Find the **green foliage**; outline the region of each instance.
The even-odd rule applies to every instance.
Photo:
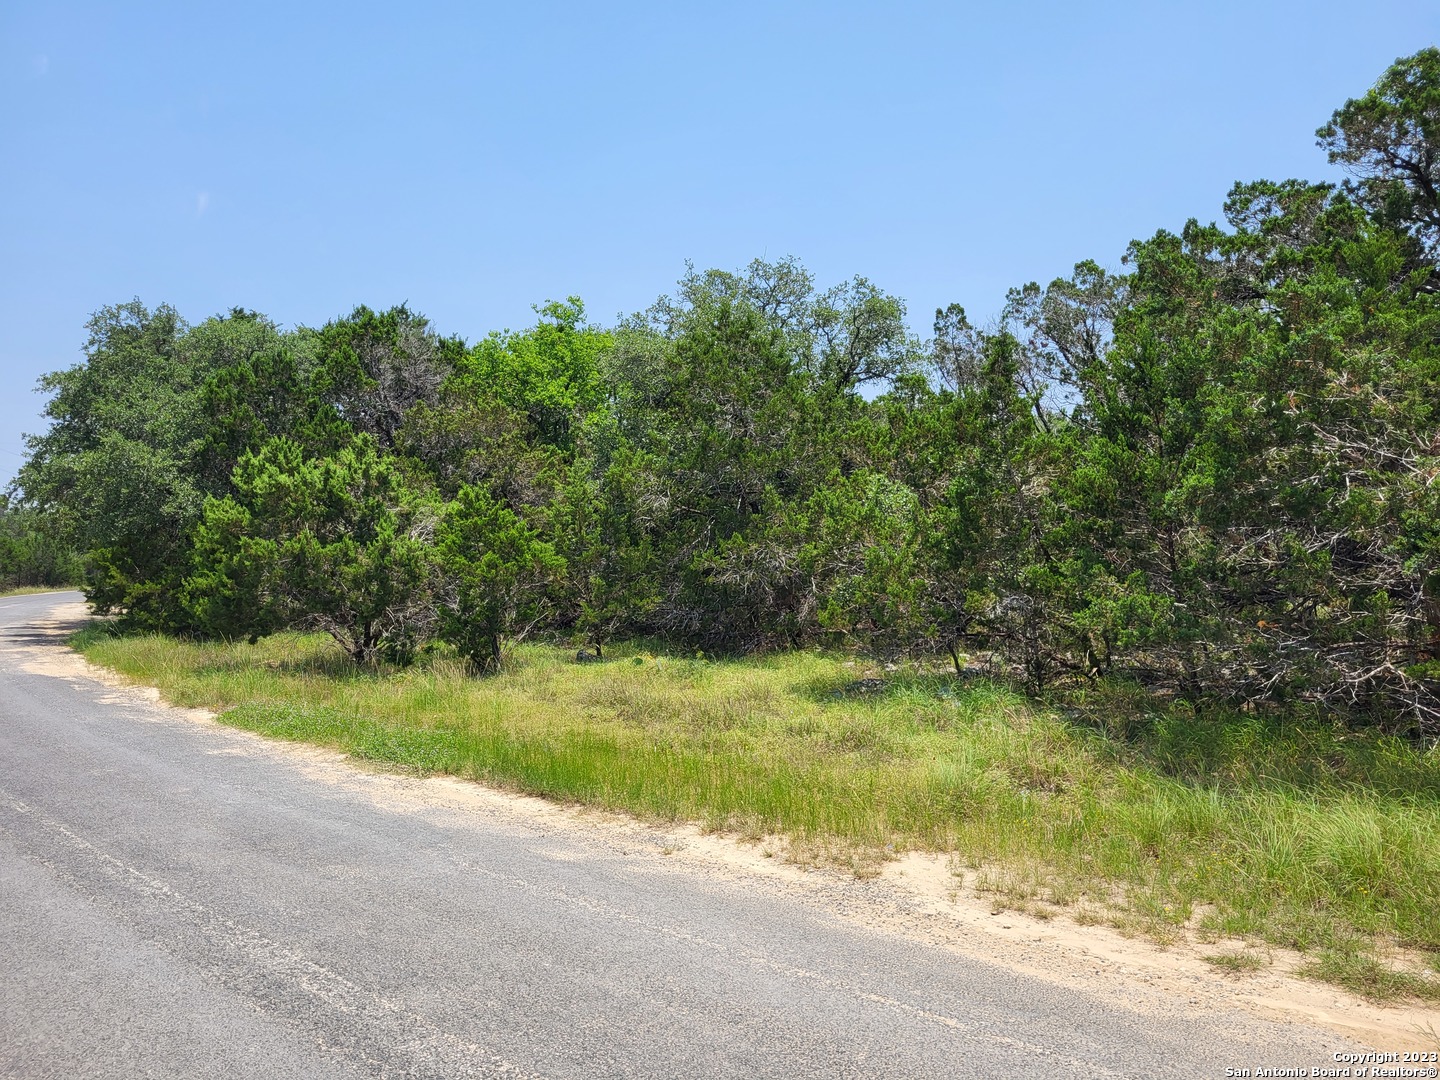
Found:
[[[0,502],[0,588],[7,589],[42,586],[73,586],[81,580],[82,568],[77,555],[61,536],[59,527],[53,516]]]
[[[201,400],[206,381],[219,369],[277,341],[275,327],[260,316],[238,310],[190,329],[167,305],[150,312],[138,300],[98,311],[89,322],[84,364],[44,377],[40,390],[53,395],[45,408],[52,425],[43,435],[30,437],[30,455],[17,481],[30,503],[53,511],[67,541],[87,554],[87,594],[98,611],[120,611],[131,625],[188,629],[189,621],[178,601],[180,579],[189,560],[189,534],[199,517],[207,493],[195,460],[207,434]]]
[[[1071,523],[1066,543],[1083,563],[1097,570],[1138,666],[1174,676],[1186,694],[1216,693],[1245,700],[1307,698],[1430,729],[1440,717],[1434,684],[1405,675],[1405,667],[1426,652],[1435,627],[1421,587],[1434,564],[1435,416],[1431,405],[1437,372],[1436,302],[1405,269],[1406,237],[1368,219],[1344,194],[1296,182],[1238,186],[1227,205],[1233,232],[1196,225],[1131,246],[1130,303],[1116,320],[1112,344],[1085,369],[1077,465],[1055,492]]]
[[[356,662],[371,663],[380,657],[405,660],[426,637],[431,622],[429,533],[434,529],[435,511],[408,490],[394,464],[379,454],[373,439],[362,434],[330,456],[309,458],[298,444],[281,436],[242,458],[233,477],[234,495],[208,502],[196,536],[196,566],[185,587],[185,597],[204,629],[220,636],[257,638],[287,625],[326,631]]]
[[[437,532],[436,549],[443,580],[440,605],[440,635],[481,671],[498,671],[509,648],[524,637],[548,611],[546,589],[565,567],[564,560],[519,517],[481,487],[465,486],[447,507]]]
[[[391,450],[410,410],[422,403],[434,405],[445,379],[453,373],[465,351],[459,339],[442,339],[430,329],[428,320],[403,305],[378,313],[362,305],[345,318],[332,321],[314,335],[315,366],[311,379],[312,392],[335,411],[353,430],[373,436],[382,450]]]
[[[870,652],[888,657],[909,651],[927,635],[925,581],[920,571],[922,514],[915,492],[878,472],[863,469],[847,477],[837,474],[807,503],[805,516],[810,526],[811,543],[802,550],[822,597],[818,620],[827,629],[841,632]]]
[[[1414,231],[1432,263],[1440,256],[1440,116],[1440,49],[1430,46],[1409,57],[1399,59],[1363,97],[1347,101],[1315,135],[1333,163],[1342,164],[1358,178],[1352,189],[1379,222]]]
[[[459,382],[475,398],[492,399],[526,417],[533,437],[542,444],[562,450],[573,449],[576,430],[603,402],[603,390],[598,371],[598,357],[611,343],[608,335],[585,325],[583,303],[575,296],[564,302],[551,302],[535,309],[540,318],[534,328],[523,333],[492,334],[476,345],[463,364]]]
[[[736,272],[688,269],[672,294],[608,330],[590,324],[577,297],[538,307],[535,325],[465,346],[405,307],[356,310],[315,330],[284,331],[244,310],[188,329],[171,309],[128,304],[95,315],[84,365],[49,377],[51,431],[35,439],[20,485],[27,502],[84,555],[91,601],[139,626],[231,637],[322,623],[358,657],[410,653],[438,632],[481,668],[496,668],[510,643],[533,631],[584,640],[598,651],[630,634],[721,654],[838,643],[875,656],[977,662],[1019,678],[1032,693],[1080,694],[1114,674],[1165,695],[1253,712],[1321,709],[1351,724],[1429,741],[1440,733],[1440,295],[1436,280],[1440,50],[1401,59],[1318,132],[1323,148],[1354,175],[1345,186],[1264,180],[1234,186],[1218,225],[1193,220],[1129,245],[1121,272],[1082,260],[1068,277],[1011,289],[996,325],[977,328],[958,304],[937,311],[929,351],[906,330],[904,303],[860,276],[824,290],[797,260],[756,261]]]
[[[661,599],[655,575],[656,554],[651,538],[640,527],[637,493],[641,473],[632,453],[610,453],[610,467],[597,479],[590,476],[595,463],[583,459],[574,465],[554,507],[553,516],[557,548],[566,563],[567,602],[573,606],[576,627],[601,657],[605,644],[620,630],[642,626]]]

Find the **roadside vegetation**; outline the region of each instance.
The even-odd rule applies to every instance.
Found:
[[[50,428],[33,438],[2,525],[49,553],[78,553],[89,603],[129,638],[85,638],[92,656],[260,731],[340,746],[360,757],[478,777],[561,798],[792,839],[797,854],[837,844],[863,865],[891,845],[953,851],[1003,901],[1124,922],[1161,936],[1182,926],[1307,948],[1320,974],[1381,993],[1433,991],[1440,683],[1440,50],[1427,48],[1398,62],[1315,133],[1344,182],[1254,180],[1231,188],[1218,223],[1195,219],[1128,244],[1119,270],[1085,260],[1068,277],[1011,288],[995,319],[979,327],[958,304],[937,311],[928,340],[911,332],[904,302],[861,276],[825,288],[794,258],[684,274],[673,293],[609,327],[592,323],[578,297],[537,306],[534,325],[468,342],[441,334],[417,311],[360,307],[319,327],[286,328],[241,307],[196,324],[135,299],[94,313],[82,363],[44,378]],[[888,666],[896,676],[844,690],[852,673]]]
[[[84,579],[82,564],[76,551],[64,538],[54,514],[13,506],[6,499],[0,498],[0,596],[46,591],[79,585]]]
[[[198,638],[255,639],[285,628],[324,631],[358,664],[407,663],[438,642],[458,651],[477,673],[496,672],[527,637],[576,640],[600,655],[612,639],[658,637],[680,650],[739,656],[820,645],[893,661],[995,656],[1036,696],[1117,676],[1204,709],[1318,712],[1428,745],[1440,734],[1440,96],[1440,49],[1402,59],[1316,133],[1321,147],[1353,176],[1344,184],[1262,180],[1234,186],[1219,224],[1188,223],[1129,244],[1121,274],[1086,261],[1068,278],[1011,289],[997,321],[982,330],[955,304],[938,312],[928,342],[908,330],[905,304],[861,276],[825,289],[794,259],[685,274],[674,293],[609,328],[590,323],[578,298],[540,305],[536,325],[467,342],[441,335],[413,310],[360,308],[319,328],[286,329],[242,308],[190,327],[173,308],[129,302],[93,315],[83,364],[45,377],[51,427],[33,439],[15,489],[18,509],[83,557],[89,600],[130,627]]]
[[[719,661],[612,646],[604,663],[576,663],[574,652],[537,643],[523,646],[503,674],[476,680],[455,655],[428,657],[405,669],[359,669],[324,636],[285,633],[251,644],[185,643],[155,635],[118,636],[99,626],[76,638],[86,655],[185,704],[222,709],[221,722],[274,737],[333,747],[363,760],[474,779],[509,789],[661,821],[685,821],[788,847],[787,856],[870,873],[894,851],[954,852],[959,886],[978,890],[1000,906],[1109,924],[1165,942],[1183,935],[1214,943],[1218,966],[1241,973],[1258,967],[1265,945],[1299,949],[1312,958],[1314,974],[1380,1000],[1405,995],[1440,1000],[1440,756],[1375,732],[1348,732],[1334,724],[1230,715],[1159,703],[1144,691],[1100,687],[1061,708],[1047,708],[990,679],[935,671],[869,672],[839,656],[810,651]]]

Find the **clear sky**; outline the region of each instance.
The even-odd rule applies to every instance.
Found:
[[[0,482],[18,467],[23,433],[40,427],[37,376],[77,362],[89,311],[132,298],[174,304],[191,322],[238,305],[264,311],[283,324],[318,324],[363,302],[378,307],[406,301],[445,331],[473,339],[492,329],[528,325],[533,303],[578,293],[598,322],[645,306],[680,276],[686,262],[735,269],[757,256],[797,255],[827,285],[860,273],[908,301],[913,327],[927,332],[934,307],[958,300],[980,320],[996,314],[1008,286],[1058,276],[1083,257],[1117,266],[1128,239],[1216,214],[1235,179],[1332,176],[1312,133],[1345,98],[1362,93],[1393,59],[1440,40],[1440,6],[1432,2],[934,4],[930,3],[522,4],[82,4],[4,0],[0,24]]]

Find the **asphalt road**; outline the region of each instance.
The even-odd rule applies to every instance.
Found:
[[[799,903],[760,884],[671,868],[660,874],[576,826],[544,829],[528,817],[442,804],[392,805],[357,783],[327,782],[311,755],[204,722],[65,672],[51,615],[75,593],[0,599],[0,1075],[11,1077],[897,1077],[1223,1077],[1228,1066],[1323,1064],[1340,1042],[1306,1029],[1140,1012]]]

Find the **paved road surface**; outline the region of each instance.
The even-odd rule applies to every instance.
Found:
[[[76,594],[0,599],[0,1075],[11,1077],[828,1077],[1221,1077],[1227,1066],[1322,1064],[1340,1042],[1313,1030],[1137,1013],[929,945],[855,924],[751,883],[683,872],[654,873],[589,836],[584,826],[543,830],[530,819],[451,806],[394,807],[365,793],[363,784],[325,783],[309,757],[44,667],[45,655],[61,660],[52,614]]]

